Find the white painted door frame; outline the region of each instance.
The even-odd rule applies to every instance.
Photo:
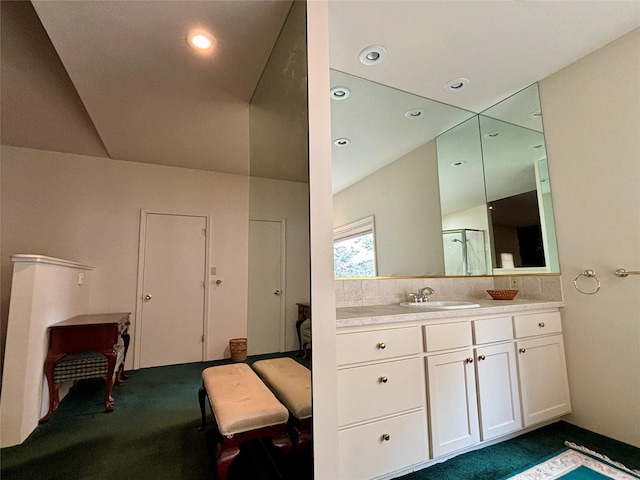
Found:
[[[140,211],[140,233],[139,238],[138,273],[136,293],[136,309],[134,329],[133,356],[133,368],[136,370],[140,368],[141,339],[141,334],[142,328],[141,324],[143,304],[144,272],[147,215],[169,215],[178,216],[201,217],[205,219],[206,230],[205,253],[205,271],[204,285],[203,328],[202,357],[204,361],[208,348],[209,314],[210,240],[211,218],[209,214],[176,212],[158,211],[153,211],[142,209]]]
[[[249,221],[257,221],[279,223],[280,227],[280,289],[282,293],[280,295],[280,317],[279,348],[280,352],[284,352],[286,343],[285,341],[286,329],[286,297],[287,293],[286,282],[286,219],[277,219],[256,217],[258,218],[250,218]]]

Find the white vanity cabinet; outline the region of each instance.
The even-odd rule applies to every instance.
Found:
[[[518,381],[516,356],[510,316],[492,318],[473,321],[476,367],[476,371],[481,438],[484,441],[522,429],[521,408]]]
[[[559,312],[547,312],[513,316],[516,338],[517,360],[521,394],[523,421],[525,427],[545,421],[570,412],[571,408],[566,367],[562,332]]]
[[[416,315],[404,322],[351,327],[337,330],[339,451],[340,479],[388,479],[414,467],[421,468],[442,458],[569,413],[570,405],[560,314],[556,306],[534,308],[528,304],[504,308],[502,302],[486,309],[448,314],[438,313]]]
[[[420,355],[422,347],[418,325],[407,327],[362,329],[337,334],[338,382],[338,409],[340,453],[339,463],[340,479],[370,479],[425,462],[427,458],[427,424],[425,404],[425,388]]]
[[[476,384],[472,344],[471,323],[466,321],[452,323],[430,324],[423,327],[425,348],[427,355],[425,359],[426,370],[432,455],[435,458],[475,444],[479,442],[479,430],[476,391]]]

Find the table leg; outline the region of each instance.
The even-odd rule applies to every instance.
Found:
[[[54,374],[55,364],[65,355],[56,355],[52,356],[47,356],[44,367],[44,371],[48,386],[49,396],[49,405],[47,414],[39,420],[38,424],[43,424],[47,422],[52,414],[59,407],[59,400],[58,391],[54,381]]]
[[[111,394],[115,379],[115,366],[117,354],[114,348],[110,350],[101,352],[106,356],[108,362],[108,366],[105,381],[105,411],[108,413],[112,412],[114,408],[113,406],[114,400]]]

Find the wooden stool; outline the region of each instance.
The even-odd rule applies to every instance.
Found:
[[[198,393],[202,419],[201,431],[206,427],[205,396],[207,396],[214,415],[221,439],[216,448],[216,468],[218,480],[226,480],[227,472],[230,465],[240,452],[240,445],[246,441],[266,437],[271,438],[274,445],[286,453],[292,451],[292,444],[286,430],[289,415],[286,409],[246,363],[208,367],[202,373],[203,384]]]

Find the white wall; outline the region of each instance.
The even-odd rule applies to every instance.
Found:
[[[310,292],[309,227],[309,192],[307,184],[294,182],[282,181],[253,177],[250,181],[250,195],[249,218],[253,220],[285,220],[286,230],[285,234],[286,254],[285,262],[286,270],[286,282],[284,289],[286,302],[285,307],[286,326],[285,337],[285,348],[288,352],[299,348],[295,325],[297,318],[297,303],[310,302]]]
[[[212,219],[210,236],[211,264],[217,268],[217,277],[211,277],[211,283],[219,278],[224,280],[221,286],[210,288],[208,346],[207,359],[222,358],[230,338],[246,336],[248,264],[248,225],[249,177],[104,159],[100,158],[4,146],[2,152],[2,325],[5,332],[11,278],[9,255],[17,253],[35,253],[55,257],[72,259],[95,267],[88,313],[124,311],[132,312],[132,332],[135,332],[136,291],[140,210],[185,213],[210,214]],[[129,369],[134,355],[132,351],[127,360]]]
[[[332,236],[331,121],[328,91],[330,87],[329,74],[328,0],[307,1],[307,35],[309,102],[309,174],[310,206],[310,249],[312,266],[311,275],[311,294],[313,349],[312,362],[313,388],[313,433],[314,479],[319,480],[334,480],[338,478],[337,460],[339,451],[338,436],[336,350],[336,317],[333,272]]]
[[[612,273],[619,267],[640,271],[640,81],[640,28],[632,32],[542,81],[540,89],[552,189],[565,303],[563,318],[573,413],[569,420],[577,425],[640,447],[640,276],[618,278]],[[574,277],[586,269],[594,269],[603,285],[599,293],[589,296],[578,293],[573,284]]]
[[[441,215],[437,168],[436,143],[431,141],[346,189],[334,195],[334,228],[374,215],[375,221],[378,276],[439,275],[444,274],[444,260],[442,252]]]
[[[0,420],[2,435],[1,447],[6,447],[21,444],[36,427],[39,419],[43,417],[48,410],[49,395],[43,369],[48,350],[47,327],[79,314],[87,312],[90,293],[91,267],[66,261],[33,255],[15,255],[12,279],[12,292],[9,318],[10,322],[7,334],[7,347],[6,372],[3,377]],[[68,386],[59,392],[60,399],[68,392]],[[83,283],[79,284],[79,274],[84,275]]]

